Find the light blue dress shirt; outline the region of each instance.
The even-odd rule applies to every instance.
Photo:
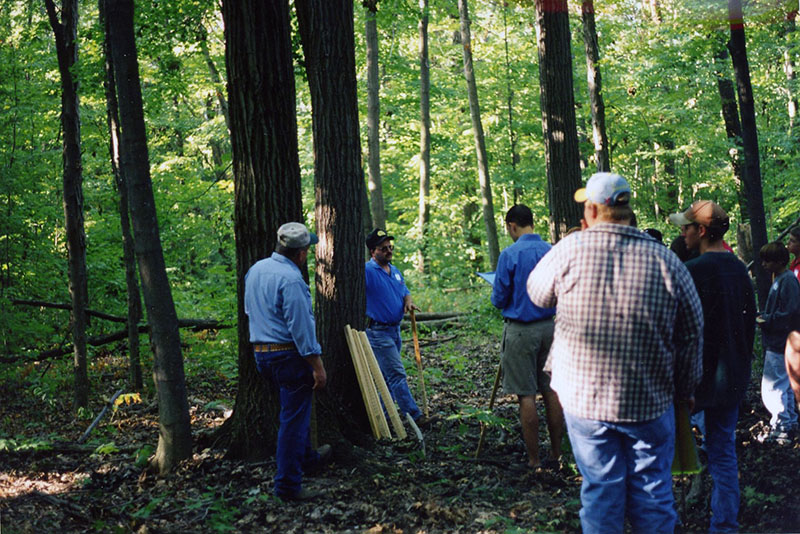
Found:
[[[270,257],[259,261],[252,266],[245,276],[245,311],[249,318],[250,339],[251,343],[294,343],[302,356],[321,354],[322,350],[317,340],[309,287],[303,278],[300,270],[291,260],[275,251]]]

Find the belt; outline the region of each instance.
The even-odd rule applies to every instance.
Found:
[[[274,352],[296,350],[295,343],[267,343],[265,344],[253,344],[253,348],[255,352]]]
[[[550,316],[548,317],[547,317],[531,321],[522,321],[515,319],[505,317],[503,322],[509,323],[524,324],[522,325],[528,324],[532,324],[538,322],[552,320],[554,316]]]
[[[395,327],[399,325],[399,321],[398,323],[386,323],[380,322],[368,317],[367,322],[367,328],[374,326]]]

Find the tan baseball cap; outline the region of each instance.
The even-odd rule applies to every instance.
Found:
[[[725,231],[729,228],[730,222],[729,216],[719,205],[712,201],[706,200],[700,200],[693,203],[688,209],[681,213],[672,213],[669,217],[670,222],[678,226],[683,226],[689,224],[696,223],[707,227]]]

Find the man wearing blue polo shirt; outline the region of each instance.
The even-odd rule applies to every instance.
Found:
[[[501,363],[503,371],[503,390],[509,394],[515,394],[518,398],[523,439],[527,451],[529,467],[535,469],[541,467],[556,468],[560,457],[564,424],[562,411],[557,395],[550,387],[550,377],[543,370],[553,340],[555,308],[542,308],[533,304],[528,296],[526,287],[528,276],[540,260],[552,247],[533,231],[533,214],[526,205],[513,205],[505,216],[506,228],[514,243],[501,253],[498,261],[491,299],[492,304],[501,310],[505,322],[501,347]],[[539,453],[539,420],[535,401],[537,392],[541,393],[544,401],[548,431],[551,443],[549,458],[542,463]]]
[[[408,413],[419,425],[424,423],[422,413],[413,398],[408,385],[406,373],[400,356],[401,342],[399,325],[405,313],[419,309],[414,304],[401,272],[391,264],[394,246],[389,242],[394,239],[382,229],[376,228],[366,237],[366,245],[369,250],[371,258],[365,266],[367,316],[368,318],[366,334],[393,399],[397,402],[401,414]]]
[[[280,390],[280,422],[276,452],[277,472],[274,479],[274,493],[284,500],[309,500],[319,494],[301,487],[303,471],[323,466],[331,455],[331,447],[325,444],[314,451],[310,441],[310,425],[312,390],[323,389],[326,383],[326,373],[321,357],[321,347],[316,338],[315,325],[309,288],[303,277],[300,269],[307,261],[309,246],[318,242],[318,238],[302,224],[290,221],[278,229],[278,243],[271,257],[257,261],[245,275],[245,310],[249,319],[250,340],[253,345],[257,369],[264,379],[273,381]]]

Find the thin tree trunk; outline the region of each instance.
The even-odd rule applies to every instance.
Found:
[[[491,270],[495,270],[499,256],[499,246],[492,198],[492,194],[484,134],[481,121],[480,109],[474,72],[472,56],[469,14],[467,0],[458,0],[459,11],[461,24],[461,42],[463,49],[464,73],[467,85],[473,134],[475,145],[482,202],[483,215],[486,231],[489,256]]]
[[[725,126],[726,136],[730,144],[728,154],[735,185],[736,185],[741,223],[747,223],[750,217],[743,185],[741,158],[742,144],[742,131],[736,99],[736,91],[733,81],[726,75],[723,65],[730,57],[726,46],[723,42],[715,55],[715,67],[718,92],[720,97],[722,116]]]
[[[428,46],[428,23],[429,19],[428,0],[419,0],[420,18],[418,26],[419,42],[420,86],[420,159],[418,217],[420,248],[418,254],[418,271],[424,273],[426,269],[427,237],[429,218],[430,174],[430,74]]]
[[[77,27],[78,23],[78,0],[63,0],[61,8],[61,23],[58,18],[53,0],[44,0],[51,26],[54,32],[61,80],[62,98],[61,120],[63,133],[63,198],[68,257],[69,287],[72,304],[71,316],[74,352],[74,402],[76,408],[88,407],[89,385],[87,363],[86,329],[87,321],[85,312],[88,302],[85,239],[83,207],[79,86],[75,69],[78,59]]]
[[[580,159],[575,114],[568,10],[566,0],[536,0],[541,102],[550,213],[550,238],[555,244],[564,234],[568,228],[579,225],[583,209],[573,198],[575,191],[581,187]]]
[[[140,359],[138,325],[142,315],[141,298],[137,276],[133,237],[131,233],[128,203],[127,181],[121,171],[120,164],[119,141],[120,137],[119,124],[119,115],[116,84],[108,44],[104,37],[105,71],[106,75],[105,90],[109,136],[109,148],[111,167],[119,197],[119,208],[122,238],[123,256],[125,267],[127,294],[127,319],[129,362],[129,386],[135,391],[142,391],[143,381]],[[98,5],[101,22],[107,35],[105,11],[105,0],[99,0]]]
[[[386,217],[383,198],[380,168],[380,140],[379,136],[380,116],[379,45],[377,27],[377,0],[365,2],[365,35],[367,55],[367,76],[368,98],[367,122],[368,132],[368,185],[373,228],[386,228]]]
[[[513,109],[514,91],[512,86],[511,65],[509,53],[507,16],[508,4],[504,3],[502,7],[503,12],[504,44],[506,75],[508,130],[510,153],[510,162],[512,171],[513,205],[518,203],[522,193],[522,188],[517,182],[517,164],[520,158],[517,149],[517,136],[514,127],[514,118]]]
[[[348,0],[296,0],[295,4],[305,58],[311,98],[315,162],[316,223],[320,241],[316,247],[316,304],[317,334],[324,351],[329,378],[327,389],[331,396],[321,395],[323,406],[332,408],[331,398],[341,404],[345,415],[355,417],[358,427],[366,432],[369,428],[364,405],[345,337],[344,328],[346,324],[361,329],[365,315],[365,289],[363,256],[365,236],[361,227],[363,179],[358,115],[353,18],[353,3]],[[335,417],[317,417],[319,434],[339,432],[348,429]]]
[[[740,108],[745,166],[744,167],[744,182],[750,216],[753,249],[754,253],[767,243],[767,236],[760,166],[755,109],[748,62],[741,0],[728,0],[731,39],[729,45],[737,87]],[[759,262],[754,262],[754,266],[759,304],[763,309],[769,289],[770,278]]]
[[[158,446],[151,466],[161,474],[167,474],[182,460],[192,454],[192,439],[178,322],[164,261],[151,178],[134,30],[134,8],[132,0],[106,0],[107,40],[111,52],[113,69],[117,85],[120,119],[120,168],[127,181],[136,252],[150,331],[151,347],[154,355],[153,378],[157,390],[159,414],[159,435]]]
[[[587,74],[591,111],[593,138],[595,150],[595,156],[598,172],[610,172],[610,161],[605,123],[605,109],[602,88],[601,72],[598,64],[599,60],[599,51],[595,20],[593,0],[584,0],[582,4],[582,16],[583,36],[586,56]]]
[[[794,128],[797,116],[798,108],[798,98],[796,92],[796,76],[794,56],[790,47],[787,45],[784,49],[784,72],[786,76],[787,88],[786,86],[787,102],[787,108],[789,123],[789,135],[793,137]],[[783,24],[781,34],[784,39],[795,31],[796,27],[796,19],[798,12],[797,6],[787,14]]]
[[[217,445],[227,446],[229,458],[263,459],[274,451],[279,423],[278,416],[280,405],[277,387],[263,380],[257,371],[250,339],[248,318],[244,308],[244,276],[255,262],[270,255],[275,248],[277,229],[285,222],[303,220],[295,102],[295,80],[292,56],[289,7],[287,2],[261,2],[257,0],[223,0],[222,10],[225,26],[228,97],[231,125],[235,195],[234,229],[236,237],[238,333],[238,389],[233,414],[220,429]]]
[[[224,82],[211,56],[208,46],[208,33],[205,26],[200,25],[198,40],[202,54],[207,65],[210,79],[214,88],[216,96],[228,130],[230,134],[231,129],[229,109],[228,103],[223,92]]]

